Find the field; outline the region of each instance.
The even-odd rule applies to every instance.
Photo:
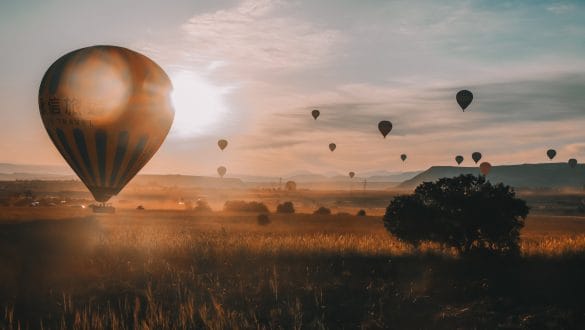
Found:
[[[382,226],[380,206],[372,201],[366,217],[354,216],[360,196],[348,198],[333,192],[320,196],[316,204],[326,204],[336,200],[348,200],[335,209],[340,215],[311,215],[309,202],[301,214],[269,214],[271,223],[265,227],[257,224],[257,213],[233,213],[218,211],[206,213],[174,209],[147,209],[119,208],[115,215],[97,215],[86,209],[59,207],[0,207],[0,328],[12,329],[61,328],[171,329],[180,328],[242,329],[257,328],[332,328],[581,328],[585,319],[585,217],[547,210],[530,216],[522,233],[522,256],[518,258],[486,256],[460,257],[453,251],[431,244],[415,249],[392,238]],[[574,195],[558,195],[555,200],[580,202]],[[280,198],[254,194],[248,197],[268,202]],[[389,201],[388,193],[377,199],[370,196],[365,199]],[[303,205],[303,199],[297,196],[296,204]]]

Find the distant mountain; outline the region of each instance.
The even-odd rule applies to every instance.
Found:
[[[541,164],[532,164],[510,165],[494,166],[487,177],[490,182],[502,182],[508,185],[519,188],[553,188],[570,187],[581,188],[585,183],[585,165],[579,165],[575,168],[570,168],[567,163],[545,163]],[[423,182],[435,181],[440,178],[447,177],[453,177],[463,174],[479,174],[478,167],[434,166],[399,185],[400,188],[414,188]]]
[[[65,166],[57,165],[38,165],[22,164],[0,163],[0,174],[13,174],[18,173],[51,175],[49,174],[66,175],[72,175],[74,174],[72,170]]]
[[[145,174],[136,176],[130,183],[134,185],[151,185],[185,187],[214,188],[244,188],[245,186],[241,179],[233,178],[225,178],[200,176],[180,175],[167,175]]]

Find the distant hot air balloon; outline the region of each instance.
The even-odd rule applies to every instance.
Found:
[[[482,162],[479,167],[480,169],[481,174],[482,174],[485,176],[487,176],[491,170],[492,166],[489,162]]]
[[[354,178],[355,174],[355,172],[351,171],[350,173],[349,171],[349,176],[350,178]]]
[[[166,137],[174,118],[174,112],[171,100],[172,84],[165,72],[153,61],[141,54],[122,47],[101,45],[79,49],[62,56],[50,66],[44,75],[39,88],[39,106],[41,118],[49,136],[60,153],[92,194],[96,201],[104,203],[119,192],[153,156]]]
[[[217,168],[217,173],[221,176],[219,177],[223,178],[227,171],[226,167],[222,166],[221,166]]]
[[[472,158],[476,164],[481,160],[482,156],[483,155],[479,152],[473,152],[472,154]]]
[[[380,121],[378,124],[379,131],[380,131],[384,138],[389,134],[392,129],[393,126],[391,122],[389,121],[383,120],[385,121]]]
[[[228,143],[228,141],[224,139],[219,139],[217,143],[219,147],[222,151],[227,147]]]
[[[403,162],[407,159],[407,155],[406,154],[402,154],[400,157]]]
[[[334,143],[330,143],[329,146],[330,151],[333,152],[336,148],[336,144]]]
[[[456,95],[456,99],[458,104],[459,104],[463,111],[470,105],[473,99],[473,95],[470,91],[466,90],[460,90]]]
[[[285,189],[288,191],[295,191],[297,187],[297,184],[293,181],[287,181],[285,185]]]
[[[459,166],[464,160],[464,157],[460,155],[457,155],[455,158],[456,161]]]
[[[311,113],[312,115],[312,116],[314,119],[315,120],[319,117],[320,113],[320,111],[316,109],[314,111],[313,109]]]
[[[571,168],[575,168],[576,167],[578,163],[577,160],[572,158],[573,159],[569,159],[568,163]]]
[[[546,151],[548,158],[551,160],[555,157],[557,152],[553,149],[550,149]]]

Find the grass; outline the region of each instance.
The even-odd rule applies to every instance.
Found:
[[[523,233],[522,258],[461,258],[452,251],[429,243],[417,250],[387,235],[378,217],[291,215],[270,215],[272,222],[269,226],[256,226],[256,214],[216,213],[205,215],[175,211],[127,211],[111,216],[95,216],[84,213],[51,209],[35,211],[11,209],[1,213],[6,223],[0,226],[0,328],[91,329],[97,328],[144,329],[208,328],[213,329],[286,328],[577,328],[585,324],[585,235],[579,218],[533,218]],[[550,221],[566,221],[572,225],[565,231],[547,235]]]

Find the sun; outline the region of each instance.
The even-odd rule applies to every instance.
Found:
[[[175,110],[175,117],[172,130],[173,135],[185,138],[212,133],[220,128],[221,120],[230,112],[224,100],[225,95],[229,92],[229,88],[217,86],[204,78],[192,72],[182,71],[170,76],[173,84],[173,91],[171,95],[172,100]]]

